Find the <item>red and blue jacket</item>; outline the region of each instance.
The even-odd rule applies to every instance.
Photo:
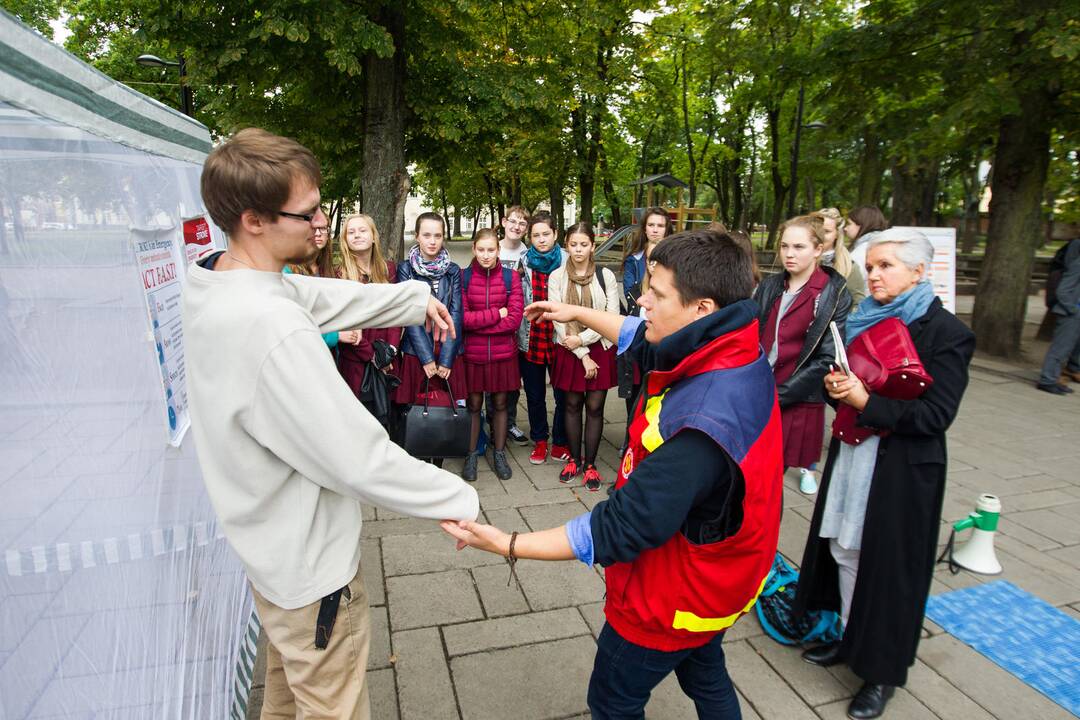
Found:
[[[782,498],[782,436],[773,373],[759,345],[756,304],[746,299],[695,322],[654,346],[647,344],[639,317],[625,320],[619,350],[630,350],[648,371],[631,423],[629,446],[622,459],[613,497],[568,524],[567,533],[579,559],[606,565],[606,620],[622,637],[638,645],[666,652],[702,646],[753,608],[776,554]]]

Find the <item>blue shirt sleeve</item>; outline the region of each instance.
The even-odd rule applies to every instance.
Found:
[[[635,339],[638,330],[640,326],[644,321],[640,316],[634,315],[629,315],[625,317],[620,330],[618,340],[617,353],[621,354],[625,353]]]
[[[576,558],[588,566],[592,566],[594,561],[593,556],[593,548],[591,524],[591,512],[586,512],[570,520],[565,527],[567,536]]]

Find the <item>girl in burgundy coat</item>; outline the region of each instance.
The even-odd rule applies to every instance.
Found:
[[[783,262],[784,271],[763,279],[753,294],[759,305],[759,325],[762,346],[774,371],[782,420],[785,467],[797,467],[800,471],[800,491],[811,495],[818,489],[812,468],[821,456],[824,428],[824,398],[822,392],[822,380],[836,356],[829,323],[835,320],[842,335],[851,302],[845,278],[830,268],[820,267],[819,262],[823,250],[824,226],[821,216],[800,216],[788,220],[781,228],[779,260]]]
[[[384,283],[396,281],[396,270],[394,264],[385,260],[380,247],[378,232],[371,217],[363,214],[353,214],[345,220],[339,240],[339,250],[342,260],[339,277],[363,283],[373,282]],[[361,390],[364,376],[374,355],[376,341],[380,340],[397,349],[401,343],[402,327],[358,330],[350,332],[355,334],[338,342],[338,369],[354,394],[370,411],[373,407],[372,399],[363,397]],[[395,362],[382,368],[386,374],[393,374]],[[390,417],[377,417],[386,426]]]
[[[521,379],[518,363],[516,336],[523,314],[523,293],[519,275],[500,265],[498,238],[492,229],[478,231],[473,241],[474,260],[464,272],[462,286],[464,332],[464,366],[468,391],[468,406],[472,420],[470,452],[465,461],[462,476],[467,481],[476,481],[478,460],[476,449],[481,425],[484,395],[489,392],[494,406],[491,467],[500,479],[505,480],[513,476],[505,451],[508,424],[507,393],[519,389]]]

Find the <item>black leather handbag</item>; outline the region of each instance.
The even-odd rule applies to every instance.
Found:
[[[448,406],[441,404],[438,397],[442,393],[436,393],[436,404],[432,404],[431,377],[425,381],[422,404],[418,400],[405,415],[404,448],[410,455],[420,458],[447,458],[464,457],[468,454],[470,442],[471,418],[466,408],[457,406],[447,380],[441,378],[446,385],[449,402]]]
[[[367,363],[360,387],[360,401],[384,427],[388,427],[392,412],[391,396],[400,383],[400,379],[381,370],[392,363],[396,356],[396,350],[383,340],[374,340],[374,357]]]

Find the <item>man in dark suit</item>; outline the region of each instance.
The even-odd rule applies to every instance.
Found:
[[[1080,382],[1080,238],[1073,238],[1064,250],[1064,267],[1056,287],[1051,311],[1057,315],[1053,337],[1045,357],[1037,388],[1051,394],[1062,395],[1072,393],[1073,389],[1061,383],[1062,374],[1074,382]]]

